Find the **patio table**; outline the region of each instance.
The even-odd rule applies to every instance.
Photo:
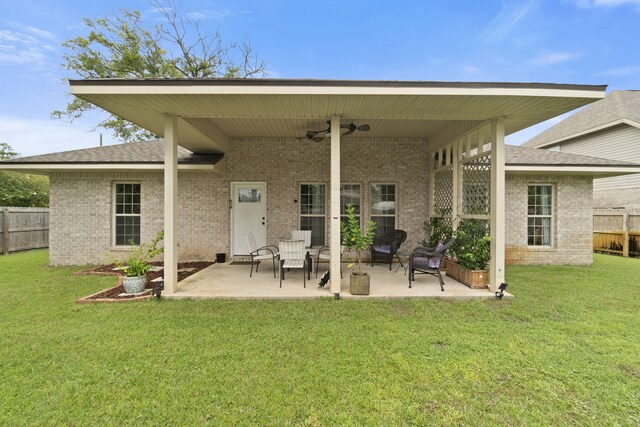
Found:
[[[396,268],[395,272],[393,273],[397,273],[398,269],[402,266],[404,269],[404,274],[406,275],[409,266],[409,262],[411,254],[411,252],[404,250],[398,250],[396,254],[400,262],[400,263]]]

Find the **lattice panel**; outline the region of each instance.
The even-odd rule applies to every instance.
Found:
[[[468,162],[463,165],[462,202],[462,210],[463,214],[472,215],[488,215],[490,211],[491,166],[491,159],[490,155],[485,155]]]
[[[451,215],[453,204],[453,172],[452,168],[439,169],[435,172],[434,199],[434,212],[437,214]]]

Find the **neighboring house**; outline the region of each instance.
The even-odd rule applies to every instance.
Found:
[[[492,290],[504,280],[504,263],[543,264],[591,264],[592,178],[640,172],[640,166],[620,161],[504,145],[504,136],[602,98],[606,87],[550,84],[292,80],[84,80],[71,82],[72,93],[162,136],[163,140],[118,145],[0,161],[0,169],[21,170],[48,174],[51,179],[51,265],[101,263],[108,255],[130,250],[128,243],[149,242],[161,228],[165,230],[165,281],[168,292],[174,292],[176,259],[212,259],[217,251],[239,256],[247,253],[243,233],[253,231],[260,243],[275,243],[297,228],[312,229],[313,243],[332,245],[331,277],[339,277],[339,222],[347,202],[355,204],[363,222],[375,220],[381,233],[398,227],[408,232],[407,250],[424,238],[423,223],[432,215],[485,220],[490,224],[492,243],[490,273]],[[332,292],[340,292],[338,281],[330,283]]]
[[[604,98],[584,108],[523,144],[525,146],[598,157],[635,163],[640,163],[640,91],[630,90],[626,91],[613,91]],[[640,207],[640,174],[603,178],[594,180],[594,208],[627,208]]]

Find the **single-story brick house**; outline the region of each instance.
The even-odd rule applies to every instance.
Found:
[[[93,148],[17,159],[0,163],[0,168],[45,173],[51,177],[50,264],[59,265],[103,262],[107,255],[129,250],[129,240],[149,242],[159,230],[165,229],[165,282],[167,292],[175,292],[177,259],[212,259],[214,253],[247,254],[242,234],[251,229],[261,243],[274,243],[296,228],[312,229],[314,244],[331,244],[333,254],[339,254],[339,222],[346,202],[357,204],[362,221],[376,220],[381,231],[399,228],[408,231],[407,249],[424,239],[423,222],[432,215],[489,220],[492,239],[490,273],[492,291],[504,280],[504,263],[543,264],[591,264],[592,178],[640,172],[640,166],[618,161],[504,145],[504,136],[604,97],[605,86],[553,84],[413,82],[401,81],[251,80],[71,80],[71,93],[162,136],[162,140]],[[332,277],[339,277],[339,255],[331,258]],[[340,290],[338,281],[331,284],[332,293]]]

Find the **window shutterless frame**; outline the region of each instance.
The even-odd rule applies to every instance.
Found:
[[[141,193],[142,187],[140,182],[112,182],[112,245],[120,247],[135,246],[140,245],[141,233]]]
[[[350,203],[354,206],[356,215],[362,227],[362,211],[363,205],[362,188],[362,184],[357,182],[346,182],[340,184],[340,213],[341,221],[346,221],[346,206]]]
[[[546,183],[530,183],[527,187],[527,246],[531,248],[550,248],[554,246],[555,242],[555,200],[556,194],[554,185]]]
[[[370,220],[376,222],[376,235],[379,236],[384,234],[397,228],[397,213],[398,209],[397,191],[397,187],[396,183],[374,183],[369,183],[369,216]]]
[[[312,246],[323,246],[326,242],[326,234],[327,230],[326,223],[326,209],[327,196],[326,191],[327,187],[326,183],[318,182],[304,182],[299,184],[299,222],[301,230],[312,230]]]

